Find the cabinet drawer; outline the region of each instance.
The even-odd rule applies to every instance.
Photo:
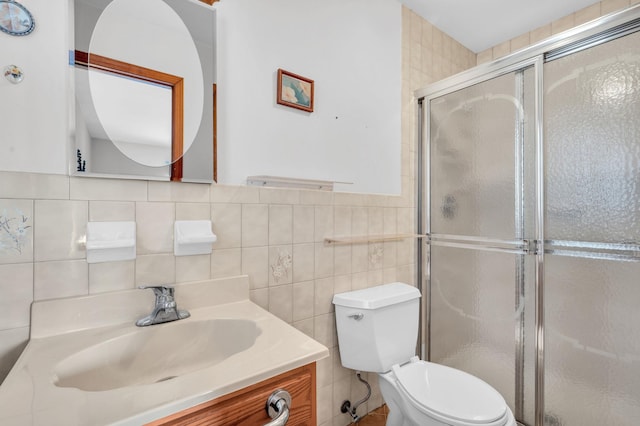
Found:
[[[254,426],[261,426],[272,420],[265,410],[267,399],[275,389],[284,389],[290,393],[292,400],[290,411],[290,416],[287,426],[316,426],[315,362],[290,371],[213,400],[198,405],[148,424],[150,426],[227,426],[231,425]]]

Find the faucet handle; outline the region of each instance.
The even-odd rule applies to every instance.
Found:
[[[168,296],[172,297],[174,296],[175,288],[171,286],[163,286],[159,285],[157,286],[140,286],[137,288],[142,289],[152,289],[155,295],[158,296]]]

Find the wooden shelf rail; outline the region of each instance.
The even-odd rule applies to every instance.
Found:
[[[426,237],[426,235],[414,234],[389,234],[387,235],[372,235],[337,237],[325,237],[323,241],[327,244],[334,244],[339,245],[356,244],[377,243],[381,242],[396,241],[411,238],[417,239]]]

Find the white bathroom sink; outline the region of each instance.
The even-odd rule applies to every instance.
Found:
[[[213,319],[197,321],[189,319],[135,329],[128,333],[86,348],[69,356],[58,363],[54,369],[54,384],[59,387],[74,388],[86,391],[104,391],[139,385],[143,385],[163,382],[216,364],[235,354],[243,351],[253,346],[261,331],[254,321],[242,319]]]

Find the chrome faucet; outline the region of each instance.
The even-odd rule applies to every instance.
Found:
[[[188,318],[191,314],[185,310],[178,310],[174,297],[175,287],[163,286],[141,286],[140,289],[153,289],[155,296],[155,305],[153,311],[148,315],[136,321],[136,325],[140,327],[163,323]]]

